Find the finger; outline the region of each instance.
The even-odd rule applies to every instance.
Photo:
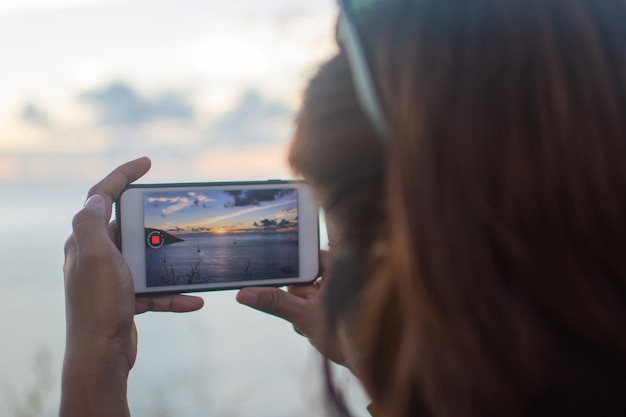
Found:
[[[114,220],[113,219],[108,225],[107,231],[110,238],[113,242],[117,242],[117,222]]]
[[[74,217],[72,221],[72,226],[75,243],[78,247],[94,242],[100,242],[102,237],[107,236],[107,232],[106,203],[104,197],[98,194],[89,197],[84,206]]]
[[[287,288],[288,292],[298,297],[304,298],[306,299],[315,297],[319,296],[320,286],[313,284],[308,285],[292,285]]]
[[[276,288],[243,288],[237,293],[236,300],[240,303],[264,312],[287,320],[293,323],[298,323],[304,319],[305,309],[307,301],[302,298]]]
[[[140,314],[149,311],[187,312],[196,311],[203,307],[204,301],[201,297],[181,295],[176,295],[149,297],[136,297],[135,302],[135,314]]]
[[[151,163],[150,159],[146,157],[142,157],[126,163],[116,168],[102,180],[90,189],[88,193],[88,197],[97,194],[104,196],[108,204],[107,212],[110,218],[110,207],[127,185],[135,181],[145,174],[150,169]]]

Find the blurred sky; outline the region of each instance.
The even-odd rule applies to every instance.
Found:
[[[335,51],[333,32],[337,9],[334,0],[2,0],[0,8],[0,181],[71,182],[89,183],[100,177],[116,164],[145,154],[153,159],[154,167],[148,179],[163,181],[250,179],[287,177],[291,174],[284,161],[286,145],[292,131],[292,120],[306,82],[321,62]]]
[[[87,187],[121,162],[144,155],[152,157],[154,167],[142,182],[198,181],[283,178],[292,175],[285,162],[285,153],[303,88],[320,63],[335,52],[334,30],[337,8],[334,0],[0,0],[0,189],[6,197],[0,204],[0,216],[5,220],[0,241],[0,259],[3,269],[0,285],[0,333],[5,334],[0,359],[0,415],[9,415],[8,409],[32,409],[30,384],[40,388],[41,370],[35,358],[39,349],[50,353],[52,379],[57,382],[49,394],[45,416],[58,415],[58,386],[64,342],[63,280],[61,274],[63,242],[70,232],[71,217],[82,206]],[[207,293],[205,309],[189,315],[143,315],[137,318],[141,332],[140,355],[129,384],[131,407],[141,415],[169,415],[153,412],[159,404],[171,405],[178,416],[199,414],[182,412],[179,407],[192,403],[188,396],[201,391],[202,402],[229,410],[252,409],[248,415],[325,415],[320,399],[311,393],[322,386],[317,357],[304,338],[297,337],[288,323],[238,305],[232,292]],[[210,383],[197,384],[194,371],[210,372]],[[361,395],[355,415],[367,415]],[[239,415],[232,411],[210,415]]]

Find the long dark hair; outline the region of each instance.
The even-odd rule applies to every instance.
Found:
[[[360,22],[390,129],[389,143],[375,159],[384,167],[380,174],[386,204],[378,213],[390,231],[379,227],[361,243],[370,273],[356,282],[358,312],[356,324],[360,343],[368,351],[359,368],[362,380],[380,409],[387,416],[585,416],[626,415],[626,166],[626,2],[622,0],[476,0],[472,1],[392,0],[382,3]],[[314,178],[329,161],[319,159],[304,176]],[[387,249],[372,257],[371,246],[383,240]],[[329,303],[331,315],[341,311],[340,303]],[[375,149],[367,142],[371,132],[360,136],[366,139],[363,149]]]
[[[392,235],[381,275],[371,282],[364,343],[372,348],[363,374],[377,402],[393,416],[408,416],[424,410],[435,416],[617,415],[626,414],[626,262],[626,2],[619,0],[481,0],[464,2],[408,2],[386,14],[386,34],[373,41],[380,84],[392,130],[389,161],[388,197]]]

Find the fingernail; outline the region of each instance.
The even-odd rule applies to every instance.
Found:
[[[256,305],[258,299],[258,295],[254,291],[247,289],[241,289],[238,294],[236,298],[238,302],[242,304],[251,306]]]
[[[87,199],[84,205],[86,207],[88,207],[99,212],[103,214],[105,213],[105,203],[104,199],[101,195],[97,194],[94,194]]]

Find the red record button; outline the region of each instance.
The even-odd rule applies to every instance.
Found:
[[[164,243],[164,238],[161,232],[157,231],[153,231],[148,235],[147,240],[147,244],[152,248],[156,249],[161,247]]]

